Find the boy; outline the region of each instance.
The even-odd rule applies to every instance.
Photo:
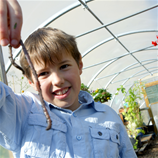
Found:
[[[86,92],[80,90],[81,83],[80,78],[82,71],[83,63],[75,41],[74,37],[63,32],[57,29],[47,28],[37,29],[33,34],[29,36],[25,43],[26,48],[30,56],[38,76],[46,106],[52,121],[51,129],[47,132],[45,129],[47,125],[45,116],[44,116],[38,95],[29,92],[19,95],[13,93],[11,89],[0,82],[0,144],[6,148],[13,151],[15,157],[27,158],[31,157],[44,158],[93,158],[135,158],[136,156],[125,129],[120,118],[109,106],[99,103],[95,103],[92,97]],[[34,77],[33,76],[23,53],[22,51],[20,62],[30,85],[36,90],[37,90]]]

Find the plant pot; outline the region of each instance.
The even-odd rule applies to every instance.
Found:
[[[148,134],[154,133],[154,126],[152,125],[149,125],[145,126],[144,130],[145,128],[145,133]]]
[[[135,140],[134,138],[130,138],[130,140],[132,144],[133,147],[136,142],[136,139],[138,140],[137,148],[141,148],[142,147],[141,138],[140,136],[137,136]]]
[[[138,145],[137,146],[138,148],[142,147],[141,139],[144,134],[145,133],[139,132],[136,138],[138,141]],[[138,130],[140,129],[143,130],[145,129],[143,127],[139,127],[135,129]]]
[[[134,138],[130,138],[130,140],[132,144],[132,146],[135,144],[136,140]]]
[[[144,134],[145,133],[139,132],[137,136],[138,136],[142,137]],[[143,127],[139,127],[137,129],[136,127],[136,131],[138,129],[144,130],[144,128]]]
[[[140,148],[142,147],[141,138],[143,136],[140,135],[135,138],[139,141],[138,142],[137,147]]]

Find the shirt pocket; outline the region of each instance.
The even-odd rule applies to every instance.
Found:
[[[114,130],[105,128],[90,128],[90,130],[94,152],[94,157],[97,158],[120,158],[119,153],[119,148],[120,142],[119,133]]]
[[[46,129],[47,125],[45,116],[41,114],[30,114],[28,122],[28,126],[26,134],[24,138],[24,144],[23,149],[24,155],[28,155],[27,156],[32,158],[36,157],[43,158],[48,158],[61,157],[61,158],[65,156],[66,148],[66,139],[67,125],[62,122],[58,120],[54,119],[51,118],[52,122],[52,126],[50,130],[47,131]]]

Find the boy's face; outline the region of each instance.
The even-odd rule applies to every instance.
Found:
[[[82,72],[82,70],[83,64],[81,58],[79,62],[79,67],[76,62],[72,56],[65,53],[64,52],[61,58],[61,60],[56,62],[55,64],[46,66],[34,64],[34,67],[37,73],[39,81],[41,85],[42,94],[44,99],[44,100],[57,106],[62,108],[69,109],[73,111],[77,109],[80,105],[78,101],[78,96],[80,89],[81,83],[80,76]],[[33,88],[37,91],[37,90],[34,77],[32,77],[33,79],[33,84],[30,80],[29,82]]]

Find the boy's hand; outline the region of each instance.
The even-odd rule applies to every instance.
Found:
[[[21,38],[21,33],[22,21],[22,13],[21,8],[17,0],[0,0],[0,44],[3,46],[7,46],[9,43],[12,47],[17,48],[20,46],[19,42]]]

